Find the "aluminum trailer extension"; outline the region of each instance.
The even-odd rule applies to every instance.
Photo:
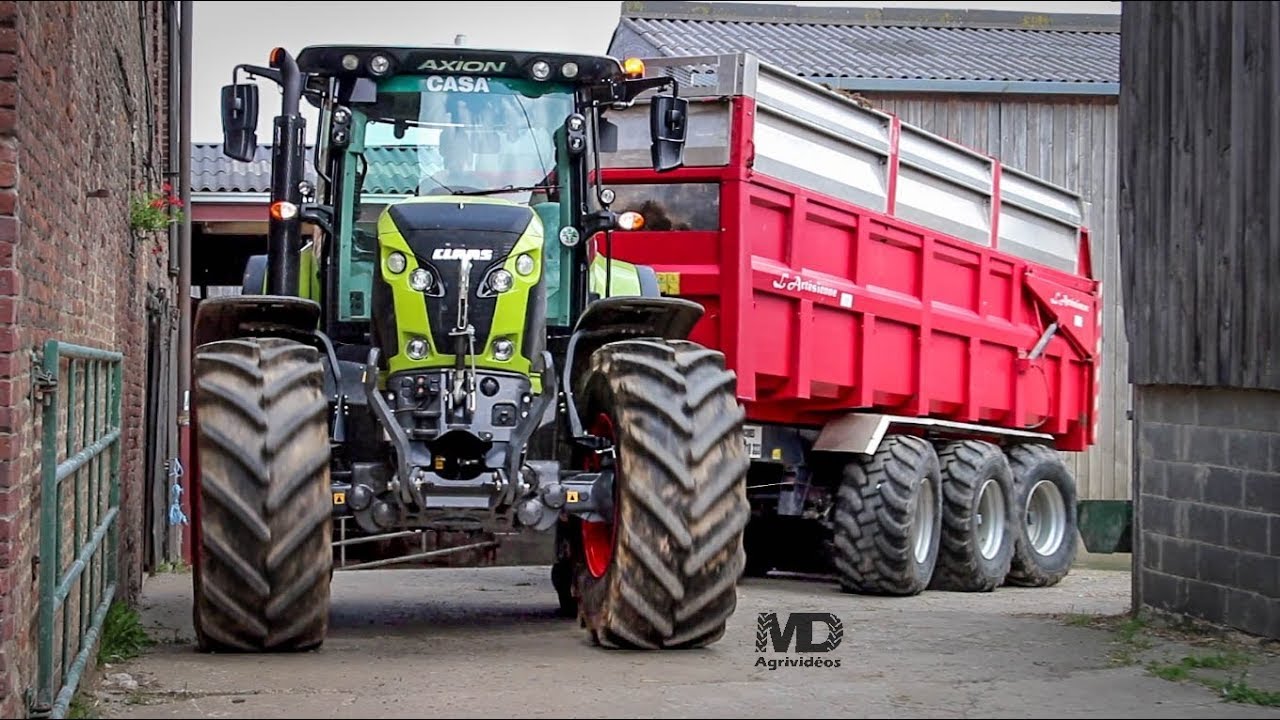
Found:
[[[1067,575],[1076,551],[1077,486],[1059,451],[1081,451],[1095,442],[1098,418],[1101,299],[1081,197],[745,54],[683,58],[644,58],[647,74],[676,74],[690,103],[685,168],[671,173],[654,174],[645,145],[603,142],[606,184],[618,195],[614,207],[644,214],[643,230],[595,237],[597,251],[655,268],[661,292],[699,302],[707,311],[690,338],[725,353],[748,417],[744,440],[753,459],[748,488],[754,512],[745,542],[752,574],[780,568],[831,571],[847,591],[910,596],[929,588],[987,592],[1002,584],[1049,586]],[[643,100],[612,117],[615,124],[649,123]],[[623,131],[618,138],[643,138],[645,133]]]

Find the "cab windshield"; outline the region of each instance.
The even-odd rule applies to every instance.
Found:
[[[554,180],[557,160],[555,134],[574,107],[570,88],[514,79],[461,76],[396,77],[380,90],[378,103],[360,108],[367,119],[364,142],[370,177],[384,172],[408,175],[401,184],[414,195],[484,193],[524,203],[536,202],[547,194],[547,185]],[[379,168],[375,166],[375,148],[395,148],[398,168]]]
[[[392,77],[380,86],[376,103],[353,107],[355,134],[345,151],[348,182],[342,200],[344,217],[337,294],[337,311],[340,322],[367,320],[376,258],[377,218],[386,204],[417,195],[484,194],[532,206],[542,219],[546,232],[555,237],[562,215],[558,193],[551,183],[563,184],[567,177],[565,159],[557,150],[557,134],[574,107],[572,86],[504,78],[461,76]],[[558,268],[548,266],[548,283],[558,283]]]

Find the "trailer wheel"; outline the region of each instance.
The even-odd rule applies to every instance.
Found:
[[[969,592],[990,592],[1003,583],[1010,569],[1014,544],[1014,526],[1017,521],[1014,502],[1012,473],[1005,455],[997,445],[975,440],[965,440],[945,444],[939,453],[942,476],[942,530],[937,569],[930,587],[937,590]]]
[[[932,578],[937,561],[942,518],[942,498],[939,459],[932,445],[921,438],[905,435],[893,435],[885,437],[874,456],[861,456],[845,465],[834,508],[833,564],[844,592],[890,595],[914,595],[926,590]]]
[[[244,338],[211,343],[198,348],[194,363],[194,400],[197,420],[198,484],[197,568],[194,574],[194,624],[199,648],[204,651],[305,651],[321,646],[327,633],[332,565],[330,450],[322,372],[317,349],[282,338]]]
[[[615,474],[612,516],[599,521],[582,521],[582,548],[577,572],[581,620],[596,643],[604,646],[643,649],[704,647],[719,640],[737,604],[736,586],[745,566],[743,535],[750,513],[746,493],[747,457],[741,438],[743,411],[736,401],[735,374],[725,369],[723,354],[689,342],[649,339],[614,342],[594,352],[579,391],[584,427],[611,442],[611,463]]]
[[[1006,584],[1027,587],[1045,587],[1057,584],[1068,574],[1077,554],[1077,489],[1073,476],[1057,451],[1050,447],[1034,444],[1021,444],[1011,448],[1008,453],[1015,484],[1014,498],[1016,514],[1015,529],[1015,548]]]

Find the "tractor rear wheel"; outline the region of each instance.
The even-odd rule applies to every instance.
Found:
[[[581,620],[595,642],[603,646],[644,649],[704,647],[720,640],[737,603],[736,587],[745,566],[743,535],[750,511],[746,495],[747,458],[740,431],[744,414],[736,398],[736,375],[726,369],[723,354],[691,342],[645,339],[614,342],[595,351],[579,387],[584,427],[612,443],[611,451],[598,455],[614,473],[613,516],[598,522],[581,521],[582,550],[575,562]]]
[[[199,648],[205,651],[303,651],[321,646],[327,632],[332,561],[331,540],[330,450],[322,372],[317,349],[282,338],[244,338],[210,343],[199,347],[194,362],[194,398],[197,425],[198,479],[194,622]]]

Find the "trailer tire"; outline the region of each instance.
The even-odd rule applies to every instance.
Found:
[[[869,457],[860,456],[845,465],[833,512],[832,562],[843,591],[869,594],[906,596],[922,593],[931,582],[937,562],[942,518],[941,476],[938,456],[931,444],[920,438],[907,435],[891,435],[884,438],[875,454]]]
[[[737,585],[745,565],[743,536],[750,514],[746,491],[748,461],[740,430],[744,413],[736,398],[736,375],[725,368],[724,355],[691,342],[651,339],[612,342],[595,351],[577,393],[585,429],[614,443],[613,515],[604,522],[581,521],[583,550],[577,564],[581,620],[595,643],[608,647],[645,649],[705,647],[719,641],[737,604]]]
[[[1008,454],[1014,480],[1015,522],[1015,546],[1010,571],[1006,579],[1008,585],[1026,587],[1047,587],[1057,584],[1069,573],[1077,552],[1077,488],[1071,472],[1057,451],[1047,446],[1035,444],[1020,444],[1009,449]]]
[[[997,445],[977,440],[947,442],[941,449],[939,455],[942,477],[942,525],[938,564],[930,588],[936,590],[966,592],[990,592],[1003,583],[1010,570],[1014,546],[1014,526],[1017,520],[1013,498],[1013,479],[1007,458]]]
[[[321,646],[327,633],[333,560],[329,437],[322,367],[317,349],[283,338],[241,338],[210,343],[199,347],[194,360],[194,401],[197,421],[198,485],[195,516],[194,623],[198,648],[203,651],[246,652],[307,651]]]

